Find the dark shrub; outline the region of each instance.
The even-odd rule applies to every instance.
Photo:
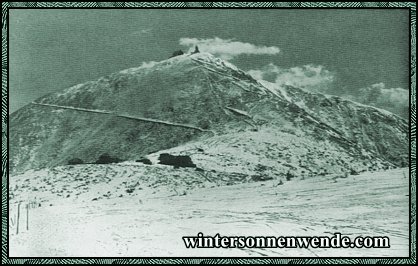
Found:
[[[202,129],[209,129],[210,125],[209,121],[207,120],[202,120],[198,122],[198,126]]]
[[[196,165],[192,162],[191,157],[186,155],[184,156],[180,155],[176,156],[177,155],[171,155],[167,153],[164,153],[159,155],[159,163],[162,164],[167,165],[171,165],[177,168],[180,167],[196,167]]]
[[[262,172],[266,171],[267,170],[267,166],[259,164],[257,164],[255,168],[255,171],[259,173]]]
[[[404,168],[409,166],[409,162],[404,160],[401,162],[401,167]]]
[[[321,101],[320,106],[323,107],[331,107],[332,105],[332,103],[329,99],[325,98],[325,99]]]
[[[291,113],[296,113],[294,114],[300,113],[302,112],[300,107],[295,104],[292,103],[288,105],[288,108]]]
[[[84,163],[83,160],[82,160],[78,158],[72,158],[74,159],[70,159],[68,162],[69,165],[73,165],[82,164]]]
[[[123,161],[121,160],[120,159],[115,157],[111,157],[109,154],[105,153],[105,154],[100,155],[99,159],[94,163],[99,164],[104,164],[117,163]]]
[[[289,170],[286,175],[286,180],[289,181],[293,178],[294,178],[294,174],[292,174]]]
[[[136,162],[140,162],[144,164],[151,165],[152,165],[152,162],[147,158],[141,158],[143,159],[136,160]]]
[[[269,176],[257,175],[253,175],[252,178],[252,180],[256,182],[263,181],[272,180],[273,178]]]
[[[359,172],[353,169],[350,170],[350,175],[359,175]]]

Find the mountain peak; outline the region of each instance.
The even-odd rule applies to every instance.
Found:
[[[403,153],[407,146],[407,125],[395,117],[391,120],[370,108],[359,108],[350,102],[309,93],[299,89],[284,88],[280,90],[265,82],[259,82],[232,64],[207,52],[196,52],[182,54],[157,62],[142,63],[139,67],[128,69],[45,96],[11,115],[12,146],[11,159],[11,171],[22,171],[35,168],[63,165],[73,158],[79,158],[86,162],[92,162],[105,152],[126,160],[134,160],[140,157],[196,141],[223,142],[229,145],[234,136],[243,135],[239,144],[232,144],[238,149],[234,154],[244,153],[253,159],[255,155],[240,144],[245,143],[258,147],[257,141],[266,138],[261,132],[274,132],[272,142],[277,149],[260,151],[256,154],[269,154],[268,165],[274,165],[273,161],[285,161],[279,172],[283,174],[292,169],[303,169],[303,156],[313,159],[320,158],[325,151],[315,147],[314,142],[320,146],[329,145],[345,154],[346,159],[335,162],[324,162],[323,169],[349,169],[370,161],[383,163],[371,167],[379,168],[405,164],[408,155]],[[285,159],[285,150],[293,150],[303,146],[312,147],[308,150],[290,154]],[[308,172],[314,175],[319,169],[310,168]],[[257,166],[255,161],[248,164],[249,169]],[[213,154],[214,158],[223,160],[221,155]],[[294,140],[291,144],[281,138]],[[310,143],[303,143],[303,139],[309,139]]]
[[[160,70],[167,67],[171,67],[182,64],[191,62],[192,61],[196,61],[207,64],[211,64],[217,67],[227,67],[238,72],[238,68],[232,64],[219,58],[218,58],[211,54],[206,52],[200,52],[198,53],[186,53],[174,56],[164,60],[158,61],[143,62],[140,66],[127,69],[119,71],[118,73],[125,74],[134,74],[142,71],[151,70]]]

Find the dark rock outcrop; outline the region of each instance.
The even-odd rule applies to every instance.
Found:
[[[167,153],[161,153],[159,157],[159,163],[162,164],[167,165],[171,165],[175,167],[175,168],[182,167],[196,167],[196,166],[192,161],[190,156],[184,155],[171,155]]]
[[[181,55],[183,55],[185,53],[181,50],[176,50],[176,52],[175,50],[170,58],[175,57]]]
[[[84,163],[83,160],[82,160],[79,158],[72,158],[74,159],[70,159],[68,162],[69,165],[73,165],[82,164]]]
[[[152,165],[151,159],[150,161],[148,158],[141,158],[143,159],[136,160],[136,162],[140,162],[144,164],[151,165]]]
[[[117,163],[122,161],[121,159],[114,157],[113,157],[106,153],[107,154],[104,154],[100,155],[99,159],[94,163],[98,164],[104,164]]]

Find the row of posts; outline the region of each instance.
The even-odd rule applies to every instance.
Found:
[[[26,213],[26,230],[29,230],[29,211],[31,207],[33,207],[32,208],[36,206],[36,203],[34,202],[32,202],[25,205]],[[20,202],[19,201],[17,208],[17,213],[16,230],[16,234],[19,234],[20,216],[21,216],[21,207],[22,203]]]

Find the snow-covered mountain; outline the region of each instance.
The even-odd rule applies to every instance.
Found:
[[[10,170],[13,175],[31,169],[66,165],[70,159],[78,158],[87,163],[94,162],[102,154],[107,153],[126,161],[132,161],[147,156],[155,164],[160,153],[189,155],[197,166],[205,171],[223,172],[235,175],[244,175],[243,180],[262,179],[266,176],[282,176],[289,172],[301,175],[312,175],[350,171],[386,169],[392,167],[406,166],[408,162],[408,126],[405,120],[389,112],[336,97],[310,93],[298,88],[281,88],[269,83],[258,81],[229,63],[206,53],[180,55],[160,62],[125,70],[42,97],[12,114],[10,118]]]

